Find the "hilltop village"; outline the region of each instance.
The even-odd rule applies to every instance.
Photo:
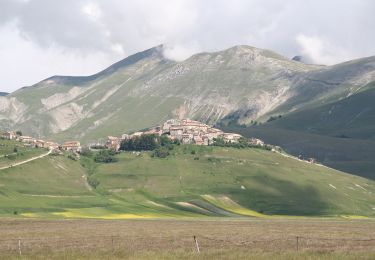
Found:
[[[151,134],[159,136],[167,136],[170,140],[177,141],[182,144],[208,145],[212,145],[216,139],[220,139],[227,143],[237,143],[242,137],[241,135],[233,133],[226,133],[216,128],[210,127],[209,125],[196,121],[188,119],[168,119],[163,125],[154,127],[141,132],[136,132],[130,135],[124,134],[121,137],[109,136],[106,143],[106,147],[118,151],[122,141],[138,137],[142,135]],[[258,139],[253,138],[248,140],[248,143],[259,146],[265,146],[264,142]]]
[[[220,139],[225,143],[237,143],[242,137],[241,135],[233,133],[226,133],[201,122],[188,119],[170,119],[159,126],[153,127],[146,130],[137,132],[130,134],[124,134],[119,137],[109,135],[105,144],[97,144],[94,146],[102,145],[109,149],[117,151],[120,149],[121,142],[139,137],[143,135],[149,135],[166,136],[173,141],[177,141],[182,144],[208,145],[212,145],[216,139]],[[47,141],[28,136],[24,136],[21,132],[12,131],[8,131],[2,134],[2,138],[12,140],[16,140],[22,142],[27,146],[57,150],[70,151],[74,153],[79,153],[82,149],[81,145],[79,141],[67,141],[62,144],[50,141]],[[246,141],[250,144],[260,146],[265,146],[264,142],[258,139],[253,138]]]

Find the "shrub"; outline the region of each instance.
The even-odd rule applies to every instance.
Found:
[[[221,162],[221,159],[219,158],[211,157],[210,156],[207,160],[211,162]]]
[[[81,155],[87,157],[91,157],[93,156],[93,152],[89,149],[90,148],[84,147],[80,152]]]
[[[102,150],[100,149],[105,149],[107,148],[103,145],[94,145],[90,146],[91,149]]]
[[[155,150],[153,154],[153,156],[161,158],[167,158],[165,157],[169,156],[170,152],[169,154],[169,149],[166,147],[160,147],[156,149]]]
[[[90,176],[87,178],[87,180],[89,185],[95,189],[97,188],[97,187],[100,183],[98,180]]]
[[[11,154],[10,155],[6,155],[5,157],[10,160],[15,160],[17,157],[17,155]]]
[[[95,156],[94,161],[98,163],[110,163],[118,161],[119,160],[115,157],[113,156],[117,153],[115,151],[111,150],[103,150],[99,151]]]
[[[282,115],[277,115],[279,116],[271,116],[267,121],[267,122],[271,122],[278,119],[282,118]]]
[[[172,143],[172,139],[171,141],[168,137],[169,136],[164,135],[160,136],[159,141],[160,139],[160,145],[163,146],[168,146],[172,145],[173,141]]]
[[[68,157],[68,158],[72,160],[77,161],[77,157],[73,154],[69,154]]]

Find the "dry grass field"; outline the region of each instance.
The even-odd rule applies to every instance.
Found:
[[[181,220],[49,220],[15,219],[0,219],[0,225],[1,236],[0,243],[0,259],[375,259],[375,221],[367,220],[340,220],[307,218],[303,219],[254,220],[246,219]],[[196,252],[193,235],[197,237],[201,253]]]

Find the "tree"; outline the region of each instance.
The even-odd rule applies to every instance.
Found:
[[[93,153],[88,147],[84,147],[80,152],[80,155],[88,157],[92,157]]]
[[[16,130],[16,135],[20,136],[24,135],[22,133],[22,131],[18,130],[17,132]]]
[[[94,161],[98,163],[110,163],[118,161],[118,160],[115,156],[114,158],[115,152],[111,150],[102,150],[100,151],[95,156]]]
[[[145,151],[150,150],[148,151],[154,150],[159,146],[160,142],[160,137],[152,134],[143,135],[128,140],[124,140],[121,144],[120,146],[120,150],[129,151]],[[163,138],[163,141],[165,145],[167,141]]]
[[[169,149],[167,147],[163,146],[160,147],[156,149],[155,150],[153,154],[153,156],[161,158],[166,158],[170,153],[169,154]]]
[[[97,187],[100,183],[99,181],[91,176],[90,175],[87,179],[89,185],[95,189],[97,188]]]

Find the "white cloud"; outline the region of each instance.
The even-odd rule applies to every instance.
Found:
[[[181,61],[182,61],[188,58],[199,51],[201,49],[197,43],[192,43],[188,45],[187,44],[183,45],[175,44],[168,44],[164,46],[163,55],[167,58],[172,60]]]
[[[120,55],[124,55],[124,53],[125,53],[122,45],[118,43],[114,43],[116,44],[112,44],[111,47],[112,51],[114,51],[116,53]]]
[[[300,47],[300,53],[306,58],[313,63],[317,64],[321,64],[330,65],[335,64],[343,60],[347,60],[354,56],[353,53],[348,53],[348,51],[338,46],[333,45],[332,43],[317,36],[307,36],[303,34],[299,34],[296,39]]]
[[[87,15],[91,18],[95,20],[99,19],[101,15],[101,11],[99,7],[96,3],[90,2],[86,3],[88,4],[83,5],[82,10],[83,13]]]
[[[116,55],[112,56],[102,52],[98,52],[94,54],[86,55],[82,55],[75,52],[68,51],[56,46],[51,46],[47,48],[41,47],[33,42],[22,37],[15,27],[12,25],[0,29],[0,33],[1,37],[5,37],[8,41],[0,41],[0,57],[1,63],[0,91],[10,92],[18,88],[31,85],[51,76],[56,75],[88,75],[96,73],[112,63],[117,57]],[[12,84],[16,83],[16,88]]]
[[[331,64],[351,59],[375,54],[374,16],[375,2],[371,0],[326,0],[230,0],[126,0],[66,0],[62,1],[40,0],[0,0],[0,29],[8,33],[0,35],[0,70],[4,76],[0,77],[0,91],[5,89],[15,89],[25,84],[32,84],[46,76],[57,74],[89,74],[136,52],[161,44],[166,46],[165,55],[171,59],[182,60],[197,52],[206,51],[215,51],[242,44],[271,49],[289,57],[301,54],[308,56],[316,63]],[[51,61],[48,66],[38,60],[37,55]]]

